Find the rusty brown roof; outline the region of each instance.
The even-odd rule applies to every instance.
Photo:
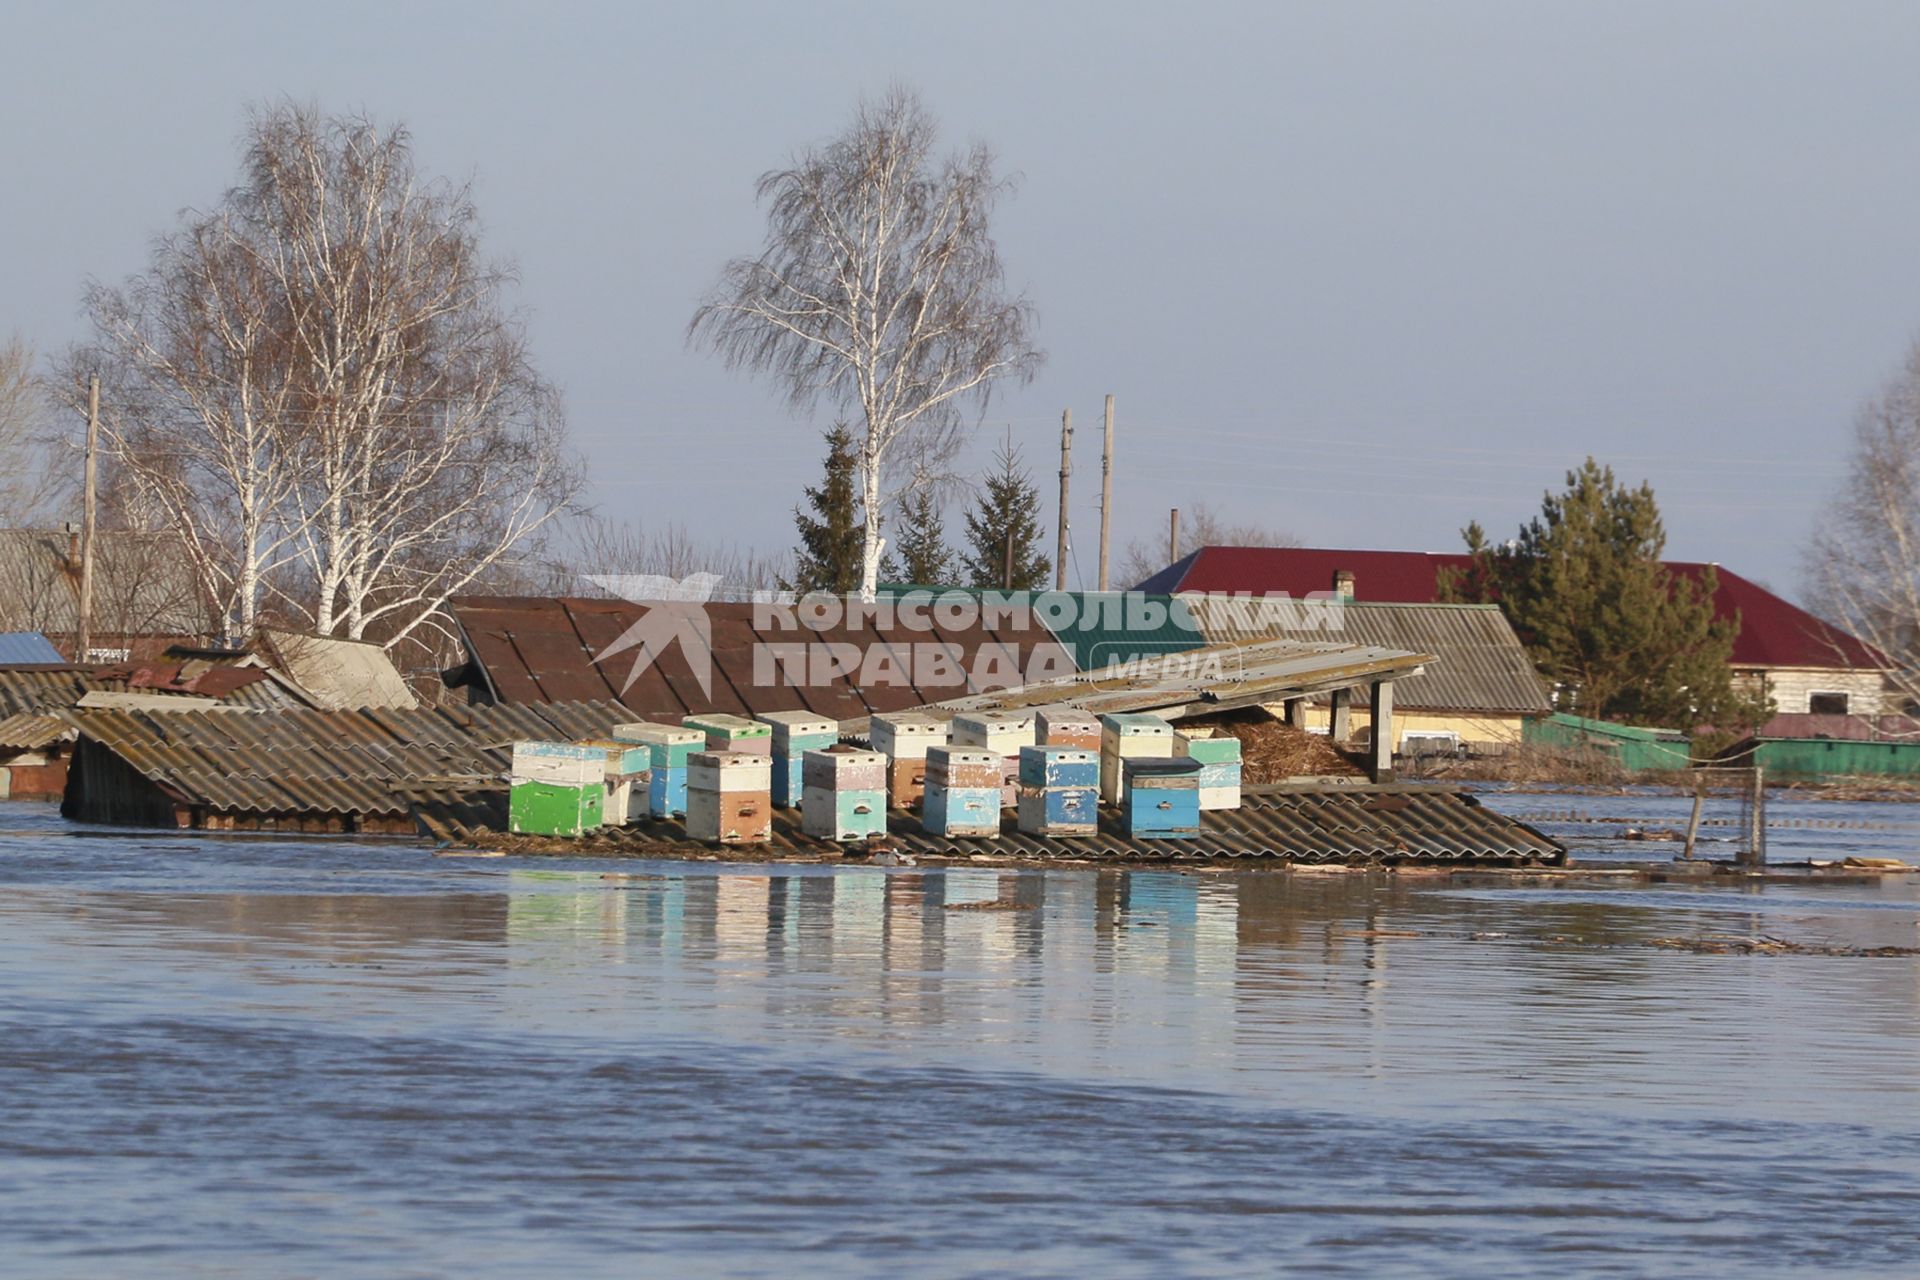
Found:
[[[633,650],[596,660],[650,610],[648,605],[604,598],[472,596],[450,602],[472,661],[458,679],[485,700],[527,704],[615,699],[639,716],[675,719],[692,712],[720,711],[749,716],[772,710],[806,711],[842,720],[926,705],[969,689],[912,683],[910,644],[940,644],[963,670],[973,670],[984,654],[1003,653],[1023,672],[1039,646],[1059,647],[1038,620],[1021,630],[975,622],[959,629],[935,621],[930,630],[843,625],[819,632],[755,628],[755,605],[717,601],[701,606],[710,624],[713,667],[709,689],[703,691],[679,644],[668,647],[628,686]],[[763,644],[814,642],[884,648],[906,660],[909,680],[870,683],[858,671],[803,688],[755,678],[755,650]],[[1070,659],[1060,650],[1063,670],[1073,670]]]

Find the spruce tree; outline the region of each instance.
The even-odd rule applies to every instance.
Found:
[[[794,577],[781,585],[788,589],[801,592],[822,591],[845,595],[859,589],[862,565],[863,532],[855,483],[857,461],[854,436],[845,423],[837,423],[823,436],[828,446],[821,485],[804,489],[811,515],[796,506],[794,514],[801,544],[796,548]]]
[[[902,501],[896,517],[896,533],[886,559],[886,576],[893,581],[929,586],[948,585],[955,574],[953,550],[946,545],[943,510],[931,489],[924,487]]]
[[[1467,571],[1441,574],[1441,598],[1499,603],[1541,672],[1562,689],[1568,709],[1586,716],[1695,731],[1705,725],[1726,732],[1753,726],[1771,715],[1767,700],[1734,689],[1729,661],[1740,620],[1715,617],[1717,577],[1710,567],[1695,579],[1675,574],[1664,565],[1665,529],[1650,485],[1629,489],[1591,458],[1567,476],[1564,492],[1545,495],[1540,514],[1523,526],[1514,542],[1493,547],[1476,521],[1463,532],[1473,562]]]
[[[961,564],[971,586],[992,588],[1008,587],[1015,590],[1045,590],[1052,564],[1039,550],[1038,493],[1026,469],[1021,465],[1019,452],[1009,441],[996,456],[994,468],[986,474],[973,511],[967,514],[968,545]],[[1011,575],[1007,573],[1010,547]]]

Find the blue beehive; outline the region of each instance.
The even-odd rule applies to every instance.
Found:
[[[772,802],[778,807],[793,808],[800,804],[804,787],[802,762],[806,752],[828,750],[838,742],[838,721],[809,712],[773,711],[760,713],[757,718],[771,726],[771,749],[774,762],[771,789]]]
[[[1065,745],[1023,746],[1019,758],[1019,790],[1016,816],[1021,833],[1054,837],[1088,836],[1097,833],[1098,809],[1099,752]]]
[[[1189,758],[1136,758],[1123,760],[1124,791],[1122,803],[1123,830],[1129,837],[1141,839],[1189,839],[1199,837],[1199,785],[1202,763]]]
[[[994,838],[1000,834],[1002,801],[1000,782],[1004,767],[1004,758],[989,751],[934,746],[928,752],[922,819],[924,830],[931,835]]]

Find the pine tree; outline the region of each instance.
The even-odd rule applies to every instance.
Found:
[[[1566,477],[1566,491],[1545,496],[1540,514],[1522,527],[1513,543],[1493,547],[1476,521],[1463,531],[1473,562],[1465,573],[1442,573],[1441,598],[1499,603],[1541,672],[1567,692],[1571,710],[1590,717],[1693,730],[1709,725],[1723,732],[1757,725],[1771,713],[1764,696],[1752,697],[1734,689],[1729,661],[1740,619],[1718,619],[1713,605],[1718,578],[1710,567],[1696,579],[1677,575],[1662,564],[1665,530],[1650,485],[1628,490],[1591,458]]]
[[[885,574],[892,581],[930,586],[947,585],[955,575],[954,553],[946,544],[943,511],[932,490],[924,487],[901,502],[896,521],[897,532],[887,556]]]
[[[996,456],[995,467],[986,474],[973,511],[967,514],[968,547],[962,556],[962,567],[972,586],[1021,590],[1045,590],[1052,562],[1039,552],[1038,493],[1010,440]],[[1010,553],[1011,575],[1007,572]]]
[[[862,565],[863,531],[855,485],[857,459],[853,434],[844,423],[837,423],[824,436],[828,447],[821,485],[804,490],[811,516],[796,506],[794,514],[801,545],[796,549],[794,577],[781,585],[793,591],[824,591],[844,595],[858,590]]]

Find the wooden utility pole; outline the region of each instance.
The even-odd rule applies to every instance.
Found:
[[[91,654],[91,633],[95,528],[96,520],[96,464],[99,411],[99,379],[97,375],[90,378],[88,401],[88,421],[84,462],[82,538],[75,661],[86,664]]]
[[[1109,393],[1105,398],[1099,545],[1098,566],[1098,589],[1103,592],[1110,590],[1109,563],[1111,521],[1112,461],[1114,429],[1114,397]]]
[[[1179,508],[1175,507],[1170,509],[1170,525],[1168,551],[1168,561],[1170,565],[1180,559],[1180,515]]]
[[[1068,554],[1068,531],[1070,452],[1072,431],[1071,408],[1063,410],[1059,478],[1059,501],[1056,546],[1056,589],[1064,591],[1066,584],[1066,569]]]

